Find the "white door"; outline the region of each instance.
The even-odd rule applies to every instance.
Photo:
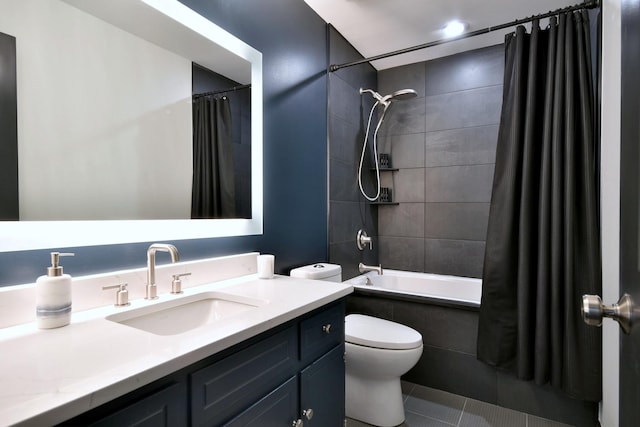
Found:
[[[620,174],[620,294],[628,294],[636,305],[640,302],[640,211],[639,207],[640,195],[640,104],[640,50],[638,46],[640,39],[640,0],[622,0],[621,5],[621,62],[622,66],[621,81]],[[619,418],[621,427],[640,426],[640,328],[636,324],[629,334],[620,334],[620,368],[619,376],[620,382],[619,391],[620,409]]]
[[[628,293],[635,302],[640,301],[639,215],[640,151],[640,56],[637,44],[640,39],[640,0],[603,0],[602,116],[602,172],[603,296],[607,304],[615,303],[622,294]],[[604,321],[603,361],[603,400],[602,427],[633,426],[640,425],[640,356],[640,329],[637,324],[629,335],[622,333],[615,322]]]

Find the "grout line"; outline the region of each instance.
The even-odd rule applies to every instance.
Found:
[[[457,425],[459,427],[465,410],[467,405],[467,403],[469,399],[467,398],[465,398],[465,400]]]
[[[477,202],[473,201],[469,202],[465,201],[431,201],[429,202],[414,202],[414,203],[435,204],[475,204],[490,205],[490,202]],[[405,202],[408,203],[410,202]]]
[[[486,162],[484,163],[466,163],[456,164],[444,165],[426,166],[425,164],[425,169],[447,168],[455,167],[474,166],[482,166],[495,165],[495,162]]]
[[[500,125],[499,121],[498,123],[492,123],[475,125],[467,126],[463,126],[456,128],[451,128],[447,129],[426,131],[424,132],[425,134],[432,133],[437,133],[450,131],[454,131],[464,129],[472,129],[486,127],[493,127],[498,126]],[[407,135],[423,133],[421,132],[416,132],[412,133],[408,133]],[[405,134],[397,134],[401,136]]]
[[[482,163],[470,163],[448,164],[427,166],[427,165],[423,166],[419,166],[403,167],[398,166],[398,172],[409,170],[430,169],[447,168],[456,167],[460,167],[471,166],[469,167],[478,166],[484,166],[495,165],[495,162],[484,162]]]
[[[409,399],[407,398],[410,397],[414,391],[416,387],[416,384],[407,382],[404,383],[407,384],[411,384],[412,387],[411,388],[407,393],[405,399],[404,397],[403,403],[407,403],[405,402]]]
[[[423,201],[398,201],[398,203],[405,205],[411,204],[415,205],[419,204],[432,205],[442,205],[446,204],[453,205],[490,205],[490,202],[480,202],[472,201],[468,202],[464,201],[431,201],[427,202]],[[336,200],[332,200],[332,202],[341,202]]]
[[[404,239],[427,240],[440,240],[449,241],[472,242],[479,242],[483,243],[487,241],[483,240],[459,239],[446,238],[440,237],[433,237],[411,236],[398,236],[386,234],[380,234],[376,237],[381,238]],[[347,242],[353,242],[353,240],[347,240]]]
[[[417,412],[407,410],[404,412],[413,414],[418,416],[422,418],[425,418],[430,420],[437,421],[437,422],[455,427],[458,427],[458,425],[449,423],[449,422],[436,418]]]
[[[494,84],[491,84],[480,86],[468,88],[453,90],[447,92],[428,94],[427,96],[426,91],[426,86],[425,89],[425,94],[424,98],[430,97],[441,96],[445,95],[471,91],[480,90],[488,88],[493,88],[501,86],[505,86],[504,85],[503,83],[498,83]]]

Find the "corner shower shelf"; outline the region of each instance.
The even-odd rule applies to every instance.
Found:
[[[371,205],[375,205],[379,206],[388,205],[388,206],[395,205],[399,205],[399,202],[381,202],[377,201],[375,202],[371,202]],[[381,172],[390,172],[399,171],[399,168],[383,167],[385,168],[379,168],[377,169]],[[369,169],[372,171],[375,171],[376,169],[377,168],[373,167]]]

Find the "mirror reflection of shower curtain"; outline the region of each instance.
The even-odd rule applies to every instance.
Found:
[[[208,96],[203,96],[195,99],[193,103],[193,173],[191,218],[195,219],[212,218],[231,218],[236,216],[235,207],[235,186],[234,181],[232,127],[230,103],[226,96],[218,99]]]

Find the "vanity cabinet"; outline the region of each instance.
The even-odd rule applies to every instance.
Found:
[[[201,361],[62,424],[66,426],[74,425],[106,427],[143,426],[287,426],[298,425],[308,427],[342,427],[345,419],[344,358],[344,327],[345,303],[342,299],[293,320]]]

